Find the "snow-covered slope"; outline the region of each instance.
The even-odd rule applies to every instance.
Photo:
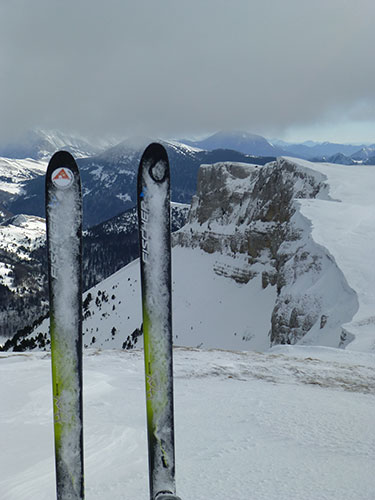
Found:
[[[26,182],[41,176],[45,173],[47,166],[46,162],[29,159],[12,159],[0,157],[0,221],[3,220],[9,216],[8,206],[10,200],[14,197],[21,196],[24,194],[23,187]]]
[[[375,416],[375,379],[373,355],[338,350],[289,347],[286,352],[279,349],[267,354],[177,349],[174,356],[175,378],[176,477],[178,494],[185,500],[229,499],[286,500],[373,500],[375,488],[375,442],[373,428]],[[91,349],[84,358],[84,414],[85,484],[86,500],[148,499],[147,455],[143,357],[140,351],[99,351]],[[2,444],[0,456],[0,490],[2,500],[55,499],[51,379],[50,357],[47,353],[4,354],[0,356],[1,383],[0,387]]]
[[[30,252],[31,252],[45,243],[46,237],[46,226],[45,219],[33,216],[25,215],[17,215],[8,219],[1,224],[0,225],[0,249],[10,251],[19,257],[26,259],[30,259]]]
[[[18,159],[0,158],[0,191],[9,193],[10,195],[19,194],[23,183],[26,181],[34,178],[45,173],[47,166],[47,162],[28,159]]]
[[[45,220],[38,217],[22,215],[17,215],[0,223],[0,291],[1,295],[0,308],[0,336],[8,337],[13,334],[19,329],[31,325],[33,321],[48,310],[46,298],[46,285],[40,260],[37,255],[45,245]]]
[[[271,316],[277,292],[271,287],[262,292],[261,276],[246,283],[240,283],[226,277],[222,270],[232,264],[231,259],[221,254],[207,254],[201,250],[176,247],[173,251],[172,268],[173,290],[173,328],[175,345],[198,347],[266,350],[269,346],[268,334],[271,324]],[[137,345],[142,319],[141,314],[139,264],[138,259],[88,291],[84,296],[84,343],[87,347],[120,348]],[[33,338],[48,339],[48,322],[47,318],[33,333]],[[242,264],[240,257],[237,265]],[[45,341],[41,339],[41,348]]]
[[[313,239],[328,250],[343,273],[350,287],[355,291],[358,301],[358,309],[349,322],[343,325],[345,331],[352,341],[349,345],[349,349],[356,349],[364,351],[375,351],[375,289],[373,285],[375,281],[374,255],[375,251],[375,199],[373,194],[375,190],[375,166],[344,166],[328,164],[314,164],[312,168],[326,176],[329,187],[330,200],[300,200],[301,213],[311,221]]]
[[[0,268],[0,284],[5,285],[12,291],[17,291],[17,281],[15,278],[15,267],[20,261],[24,261],[28,262],[32,261],[32,251],[38,248],[45,244],[45,220],[38,217],[22,215],[17,215],[0,224],[0,253],[1,257]]]
[[[45,227],[45,219],[27,215],[16,215],[0,223],[0,333],[5,339],[11,337],[19,330],[24,329],[24,333],[47,312],[47,261]],[[85,290],[104,279],[136,258],[138,254],[138,226],[135,208],[84,232],[83,239],[83,286]],[[172,203],[171,212],[172,231],[179,229],[185,222],[189,208],[185,205]]]

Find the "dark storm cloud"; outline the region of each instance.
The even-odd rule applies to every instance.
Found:
[[[84,134],[110,134],[125,135],[130,133],[179,134],[196,133],[226,128],[244,128],[256,132],[276,133],[292,125],[313,123],[334,116],[355,115],[356,119],[375,119],[375,78],[371,55],[375,40],[372,24],[375,12],[374,1],[317,0],[313,2],[301,0],[232,0],[193,0],[186,2],[175,0],[105,0],[3,0],[0,7],[0,46],[1,68],[0,89],[1,135],[10,135],[31,127],[49,127],[75,131]]]

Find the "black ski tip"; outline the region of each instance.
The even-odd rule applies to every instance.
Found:
[[[162,144],[158,143],[151,143],[145,150],[142,156],[140,163],[140,167],[139,171],[141,172],[143,168],[148,168],[148,171],[151,177],[155,182],[160,183],[166,180],[169,175],[169,164],[168,155],[166,150]]]
[[[51,184],[54,188],[63,189],[70,187],[74,180],[80,185],[80,179],[79,170],[76,162],[72,155],[68,152],[62,150],[54,153],[49,162],[46,174],[46,191]]]
[[[146,147],[146,148],[142,156],[141,163],[147,161],[153,160],[160,161],[168,161],[168,156],[165,148],[162,144],[155,142],[150,144]]]
[[[68,151],[61,150],[54,153],[49,162],[49,167],[52,165],[53,168],[57,168],[61,166],[71,166],[76,169],[76,162],[74,158]]]

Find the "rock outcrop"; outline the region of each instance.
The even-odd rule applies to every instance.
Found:
[[[328,188],[324,175],[286,159],[281,158],[264,166],[253,166],[235,163],[218,163],[211,165],[202,165],[198,177],[197,195],[193,197],[188,224],[174,235],[174,245],[197,247],[208,253],[216,253],[231,257],[231,265],[225,258],[225,264],[221,264],[219,258],[214,272],[244,283],[261,275],[262,287],[276,287],[277,297],[270,322],[270,344],[294,344],[298,342],[315,343],[318,337],[324,345],[337,346],[344,342],[340,325],[350,319],[357,307],[355,293],[349,288],[343,275],[330,255],[312,240],[309,222],[299,213],[298,198],[320,198],[329,199]],[[326,286],[333,286],[341,300],[347,301],[347,318],[339,318],[335,311],[337,296],[333,297],[323,291]]]

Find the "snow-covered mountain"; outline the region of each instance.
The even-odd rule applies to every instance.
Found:
[[[69,151],[77,158],[95,155],[109,145],[109,141],[103,141],[93,146],[86,141],[57,131],[49,132],[38,130],[30,132],[11,144],[0,144],[0,221],[15,213],[19,214],[23,211],[14,210],[10,207],[15,200],[19,199],[27,206],[31,205],[38,199],[39,205],[43,206],[44,194],[44,177],[49,159],[57,150],[64,149]],[[37,212],[27,211],[28,215],[44,216],[44,209]],[[34,190],[27,187],[33,179],[40,189]]]
[[[289,344],[322,345],[332,347],[347,347],[372,352],[375,344],[373,329],[374,320],[375,296],[368,284],[373,281],[372,255],[375,243],[375,231],[371,222],[375,216],[373,193],[375,186],[375,167],[317,164],[299,160],[282,158],[264,166],[233,163],[222,163],[202,166],[199,173],[197,194],[193,199],[188,223],[174,235],[173,262],[173,282],[174,332],[176,345],[212,347],[228,349],[254,349],[264,351],[272,345]],[[87,292],[84,299],[84,341],[87,346],[126,348],[135,346],[141,333],[139,266],[136,260]],[[42,348],[48,339],[48,321],[31,334]]]
[[[98,283],[124,266],[136,258],[139,254],[138,231],[138,221],[136,207],[131,209],[89,229],[84,231],[83,242],[83,252],[84,256],[83,263],[84,285],[84,290]],[[182,227],[185,223],[188,215],[189,205],[171,202],[171,228],[172,232],[176,231]]]
[[[372,146],[367,146],[362,148],[358,151],[355,153],[351,155],[351,159],[357,162],[365,162],[374,158],[375,154],[375,145],[370,145]]]
[[[48,311],[47,266],[45,227],[45,220],[36,216],[16,215],[0,224],[0,293],[2,299],[0,305],[0,337],[8,338],[18,331],[21,337]],[[136,258],[139,252],[138,239],[138,223],[135,207],[84,232],[83,239],[83,288],[86,290],[115,272]],[[189,206],[172,203],[171,212],[172,231],[176,231],[185,223]]]
[[[363,145],[333,143],[327,141],[321,142],[306,141],[306,142],[300,144],[288,143],[282,143],[282,148],[290,156],[298,158],[305,159],[312,161],[315,159],[322,158],[328,159],[338,154],[342,154],[346,157],[349,157],[367,146]]]
[[[361,164],[370,165],[375,165],[375,145],[368,146],[364,145],[338,144],[326,142],[322,143],[315,143],[311,141],[300,144],[292,144],[281,141],[275,141],[275,144],[282,146],[289,156],[297,158],[306,159],[313,162],[322,163],[322,162],[349,165]]]
[[[359,162],[355,160],[350,156],[346,156],[345,154],[341,153],[337,153],[327,158],[313,158],[312,161],[332,163],[344,165],[354,165]]]
[[[29,159],[12,159],[0,157],[0,221],[5,219],[10,213],[7,207],[11,199],[18,196],[24,196],[23,185],[31,180],[41,176],[45,173],[47,166],[46,162]]]
[[[271,344],[293,344],[298,343],[339,347],[349,346],[359,350],[370,351],[374,349],[373,312],[375,305],[375,295],[367,284],[373,281],[372,255],[375,243],[375,230],[371,222],[375,217],[375,206],[372,193],[375,188],[375,167],[316,164],[300,160],[280,159],[276,162],[259,168],[234,165],[207,166],[201,168],[197,197],[193,200],[189,224],[175,235],[179,246],[196,246],[212,254],[231,256],[233,263],[222,272],[232,278],[250,283],[260,281],[262,289],[258,294],[264,293],[270,288],[275,291],[276,297],[270,317],[269,340]],[[245,317],[258,316],[257,309],[252,313],[252,296]],[[243,258],[247,265],[238,265]]]
[[[91,156],[97,154],[114,143],[110,140],[97,140],[93,143],[87,139],[81,138],[55,130],[48,131],[37,129],[28,132],[12,141],[5,143],[0,143],[0,156],[15,159],[22,159],[47,160],[57,151],[63,149],[69,151],[76,158]]]
[[[45,220],[38,217],[32,216],[17,215],[0,224],[0,293],[1,297],[0,306],[0,337],[7,337],[18,330],[32,324],[34,320],[48,311],[47,294],[47,286],[44,267],[37,255],[45,245]]]
[[[83,190],[84,224],[86,228],[104,221],[136,205],[136,180],[139,161],[145,148],[153,139],[142,137],[137,137],[128,139],[96,156],[78,159],[81,174]],[[251,157],[242,153],[230,150],[205,151],[173,141],[159,141],[164,145],[168,153],[171,167],[171,176],[172,198],[174,202],[189,203],[196,189],[196,181],[199,168],[202,163],[213,163],[219,161],[238,161],[246,163],[265,163],[268,159]],[[21,197],[17,197],[7,206],[12,213],[23,213],[44,216],[44,178],[38,178],[24,186],[25,194]]]
[[[368,147],[362,147],[361,149],[350,155],[347,155],[341,152],[334,154],[330,156],[323,156],[311,158],[311,161],[318,162],[323,162],[339,164],[352,165],[360,164],[369,165],[375,165],[375,146],[370,146]]]
[[[196,141],[181,141],[193,146],[206,150],[225,149],[231,149],[245,154],[257,156],[275,157],[285,154],[287,151],[276,145],[274,145],[262,136],[243,131],[220,131],[202,140]]]
[[[0,250],[11,252],[16,256],[27,260],[31,260],[30,254],[36,249],[45,243],[45,220],[39,217],[23,215],[17,215],[8,219],[1,224],[0,225]]]
[[[221,148],[232,149],[247,154],[259,156],[288,156],[320,162],[324,161],[333,163],[350,164],[367,161],[374,165],[375,150],[373,145],[369,146],[363,145],[334,143],[326,141],[322,142],[306,141],[302,143],[291,143],[276,139],[269,140],[259,135],[250,133],[243,131],[220,131],[202,140],[193,141],[189,140],[183,140],[184,143],[203,149],[217,149]]]

